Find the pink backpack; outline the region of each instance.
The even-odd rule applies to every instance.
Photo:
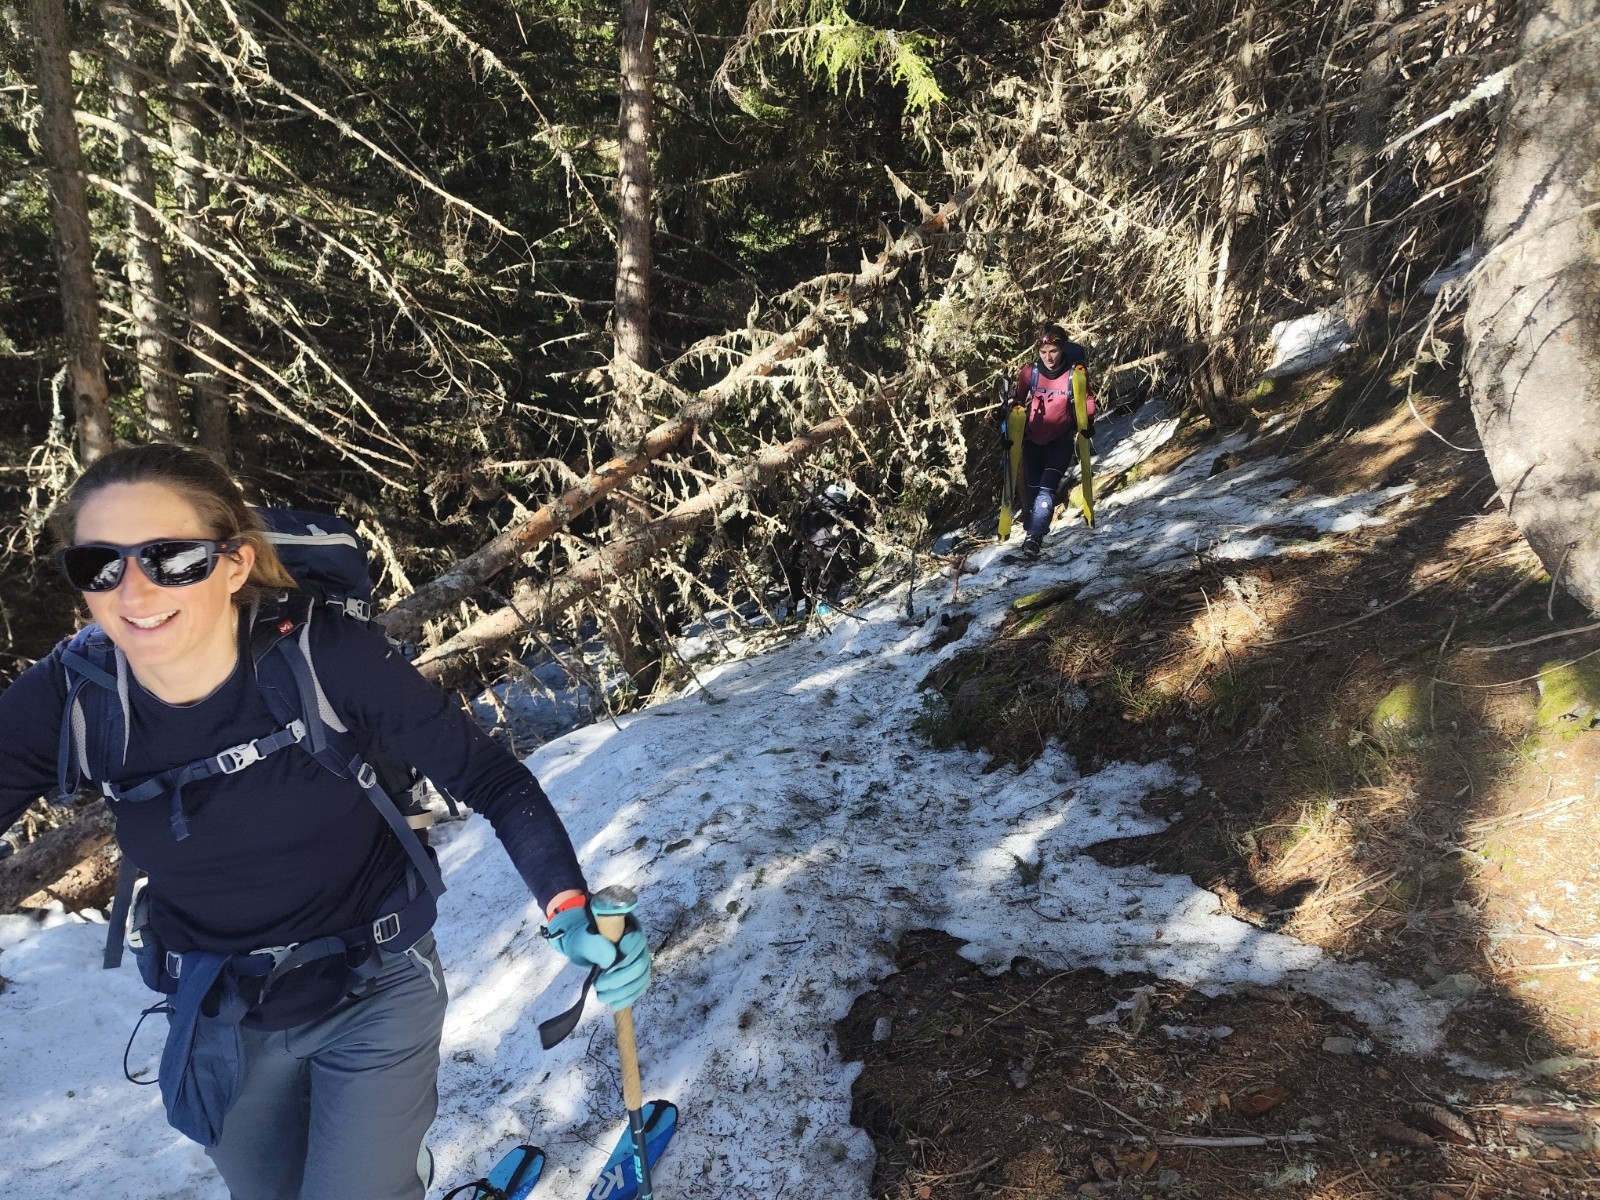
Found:
[[[1026,392],[1026,413],[1025,440],[1038,444],[1045,444],[1075,432],[1071,385],[1073,372],[1069,369],[1053,380],[1042,377],[1035,364],[1028,364],[1019,373],[1019,389]],[[1096,407],[1094,397],[1089,397],[1087,407],[1088,415],[1093,418]]]

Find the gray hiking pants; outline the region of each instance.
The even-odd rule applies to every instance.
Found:
[[[243,1093],[224,1121],[221,1143],[207,1150],[235,1200],[423,1200],[425,1187],[418,1171],[419,1150],[436,1113],[440,1038],[447,998],[442,973],[431,933],[410,952],[383,952],[374,992],[301,1026],[269,1033],[244,1029],[246,1060]]]

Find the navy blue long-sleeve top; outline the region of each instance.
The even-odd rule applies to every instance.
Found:
[[[190,836],[178,842],[170,829],[170,800],[112,804],[122,854],[148,874],[151,924],[170,949],[241,953],[347,930],[373,919],[404,877],[406,854],[380,814],[353,781],[335,776],[296,744],[239,771],[187,785],[182,795]],[[324,618],[312,624],[310,650],[322,688],[343,723],[365,747],[377,742],[424,774],[439,787],[487,817],[519,872],[541,905],[563,890],[587,888],[570,839],[535,777],[374,632],[351,620]],[[135,781],[278,730],[254,680],[241,620],[241,652],[234,673],[209,696],[190,705],[168,705],[132,681],[129,750],[118,780]],[[0,693],[0,832],[9,827],[35,798],[54,793],[66,685],[59,647]]]

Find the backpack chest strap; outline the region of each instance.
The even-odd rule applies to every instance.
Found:
[[[276,733],[224,749],[218,753],[160,773],[130,787],[103,781],[100,788],[108,800],[127,803],[144,803],[170,793],[172,798],[171,826],[176,840],[183,840],[188,834],[181,798],[182,789],[187,785],[219,775],[234,774],[284,748],[302,742],[307,736],[306,724],[296,719]]]

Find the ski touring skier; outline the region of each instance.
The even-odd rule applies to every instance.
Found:
[[[352,603],[297,586],[238,483],[209,457],[178,446],[149,445],[114,450],[84,471],[51,518],[62,573],[83,598],[93,623],[22,674],[0,698],[0,832],[37,797],[90,784],[108,798],[123,859],[148,877],[133,906],[128,939],[146,983],[166,995],[168,1030],[158,1079],[169,1122],[204,1146],[235,1200],[422,1200],[432,1172],[424,1138],[436,1112],[440,1037],[448,994],[431,930],[442,885],[436,859],[379,784],[372,764],[390,751],[487,818],[544,913],[549,944],[588,972],[599,998],[614,1010],[627,1009],[649,984],[651,953],[633,917],[616,943],[601,934],[570,838],[534,776],[416,670]],[[119,882],[106,963],[120,961],[127,896]],[[339,543],[315,527],[299,544]]]
[[[1037,559],[1052,521],[1059,490],[1072,465],[1076,435],[1093,436],[1094,396],[1086,398],[1086,428],[1079,430],[1074,410],[1073,373],[1076,367],[1088,368],[1085,348],[1071,340],[1059,324],[1041,324],[1035,338],[1036,360],[1022,367],[1003,395],[998,422],[1003,445],[1010,451],[1014,434],[1012,413],[1022,409],[1021,475],[1024,485],[1018,497],[1026,536],[1020,555],[1029,561]],[[1008,511],[1002,514],[1002,527],[1009,527],[1009,501],[1005,502]]]
[[[865,494],[848,482],[833,481],[814,490],[792,520],[779,543],[779,561],[788,585],[790,610],[798,613],[804,605],[824,615],[836,603],[844,585],[863,565],[869,548],[864,532],[870,520]]]

